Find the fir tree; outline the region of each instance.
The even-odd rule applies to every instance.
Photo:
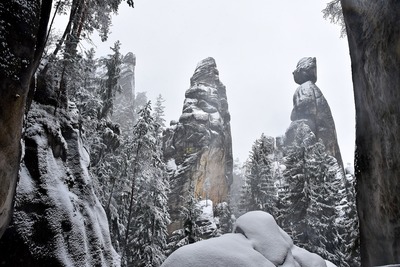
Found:
[[[275,216],[276,214],[277,191],[274,182],[272,170],[272,163],[271,156],[274,150],[274,140],[262,134],[260,138],[253,145],[247,167],[248,172],[246,175],[246,184],[244,188],[246,196],[244,201],[241,206],[245,205],[247,210],[263,210]]]
[[[282,202],[284,207],[283,212],[282,226],[285,231],[289,233],[296,244],[303,245],[300,240],[305,240],[300,238],[304,231],[306,222],[305,220],[307,208],[309,203],[309,199],[307,194],[303,194],[308,191],[305,189],[306,183],[305,162],[305,148],[303,147],[292,146],[288,148],[288,154],[285,159],[286,169],[283,174],[285,180],[288,185],[288,189],[283,196]]]
[[[245,180],[244,172],[244,168],[238,158],[234,160],[233,169],[233,181],[230,188],[230,198],[229,205],[233,214],[237,216],[241,215],[240,208],[244,205],[245,201],[243,201],[242,197],[244,198],[245,197],[243,193],[243,188]]]
[[[167,198],[169,191],[169,183],[165,164],[161,158],[161,148],[157,144],[152,152],[152,156],[147,163],[147,169],[140,174],[137,181],[138,193],[137,202],[134,211],[135,216],[132,223],[133,229],[132,234],[133,252],[132,263],[136,266],[152,266],[156,267],[161,265],[165,258],[167,234],[167,227],[170,222],[169,218]],[[153,132],[154,137],[157,137],[156,132]]]
[[[346,174],[340,194],[339,193],[340,200],[338,208],[340,215],[337,221],[337,223],[341,226],[339,230],[340,240],[342,241],[340,249],[342,253],[342,257],[340,259],[340,265],[342,266],[359,267],[360,265],[359,229],[358,216],[356,207],[355,184],[355,179],[354,175],[350,174]]]
[[[160,93],[159,96],[158,96],[155,104],[154,111],[153,115],[155,119],[155,121],[159,126],[158,132],[161,134],[166,125],[165,126],[165,121],[164,116],[165,118],[165,112],[164,114],[165,107],[163,103],[165,102],[165,101]]]
[[[339,216],[337,209],[339,201],[340,185],[343,178],[342,170],[334,157],[328,155],[322,141],[317,141],[314,135],[306,125],[302,125],[299,129],[294,141],[291,146],[287,148],[286,152],[285,161],[286,169],[283,174],[284,179],[288,186],[288,190],[284,195],[282,200],[284,208],[282,218],[283,228],[291,235],[296,245],[303,247],[337,264],[342,256],[340,248],[341,238],[339,233],[341,228],[336,221]]]
[[[305,245],[306,248],[337,264],[340,256],[339,243],[339,233],[338,235],[339,226],[335,223],[338,216],[336,208],[338,201],[338,196],[342,174],[341,170],[335,158],[328,155],[321,140],[308,149],[307,157],[308,181],[309,181],[308,190],[310,201],[307,211],[307,215],[306,222],[308,239]]]
[[[113,112],[113,105],[115,97],[116,92],[120,90],[120,88],[118,85],[118,79],[120,76],[120,67],[122,63],[122,57],[120,53],[120,49],[121,43],[118,41],[114,43],[114,47],[109,48],[115,53],[109,55],[107,59],[102,59],[107,71],[106,78],[101,85],[99,94],[103,103],[101,110],[99,112],[99,119],[106,117]]]
[[[197,223],[198,219],[202,212],[198,205],[198,202],[195,197],[195,193],[193,181],[191,181],[189,190],[189,194],[185,200],[185,205],[181,207],[181,216],[184,222],[184,227],[185,243],[188,244],[194,243],[200,240],[199,237],[199,231]]]
[[[167,226],[169,223],[169,214],[167,210],[167,197],[169,190],[169,184],[166,171],[166,166],[162,159],[161,143],[157,131],[158,126],[151,114],[151,106],[149,101],[139,113],[139,118],[137,123],[134,127],[133,135],[132,152],[133,150],[130,177],[130,190],[128,200],[125,206],[127,214],[125,228],[125,239],[123,251],[123,264],[130,266],[159,266],[165,258],[165,254],[167,233]]]
[[[168,255],[175,251],[177,249],[185,245],[194,243],[200,240],[200,230],[197,222],[202,212],[195,197],[195,189],[192,181],[189,186],[189,191],[183,202],[185,204],[181,207],[180,214],[181,218],[184,223],[183,225],[183,229],[179,229],[173,232],[169,240],[168,245]]]

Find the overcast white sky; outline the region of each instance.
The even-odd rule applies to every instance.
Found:
[[[339,39],[340,31],[339,27],[324,20],[321,10],[325,7],[327,1],[315,0],[234,0],[136,0],[134,10],[124,4],[120,8],[119,15],[113,18],[112,32],[107,43],[98,44],[98,57],[109,53],[109,47],[117,40],[121,40],[123,53],[132,52],[136,55],[136,91],[146,91],[149,98],[154,103],[157,95],[161,93],[165,99],[167,122],[178,119],[181,114],[185,92],[189,87],[189,81],[198,62],[203,59],[210,56],[215,58],[220,74],[220,79],[226,85],[230,114],[234,157],[245,161],[253,143],[263,133],[272,136],[283,135],[290,123],[293,93],[298,86],[293,80],[292,73],[299,59],[306,56],[316,57],[318,72],[317,86],[321,89],[329,104],[336,124],[338,139],[344,162],[353,162],[355,125],[354,103],[351,76],[351,66],[346,38]]]

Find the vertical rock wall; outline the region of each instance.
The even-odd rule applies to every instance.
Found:
[[[20,180],[17,188],[14,215],[12,223],[5,233],[0,241],[0,265],[17,267],[34,266],[42,267],[51,266],[119,266],[119,257],[112,246],[110,238],[106,214],[94,192],[92,180],[88,172],[89,156],[82,144],[79,129],[78,109],[71,102],[69,112],[62,111],[54,117],[54,108],[49,106],[33,104],[28,116],[25,133],[25,154],[20,171]]]
[[[373,266],[395,264],[400,264],[400,106],[400,2],[395,0],[377,1],[341,0],[349,44],[351,60],[356,112],[356,144],[355,167],[357,199],[357,204],[360,221],[361,255],[362,266]]]
[[[230,125],[230,117],[225,86],[220,82],[215,60],[211,58],[207,58],[199,63],[191,80],[191,87],[186,91],[183,112],[178,122],[172,122],[171,127],[166,130],[164,136],[164,148],[165,158],[169,163],[171,174],[171,193],[169,203],[172,222],[169,230],[172,231],[182,227],[182,223],[179,219],[179,213],[189,192],[190,184],[193,183],[195,190],[195,197],[208,198],[215,204],[228,200],[228,194],[232,179],[233,162],[232,157],[232,145]]]
[[[31,79],[36,69],[45,45],[47,30],[47,25],[52,5],[51,1],[25,1],[11,0],[6,2],[2,1],[0,4],[0,42],[1,46],[0,53],[0,238],[11,220],[13,210],[15,190],[18,178],[19,163],[21,154],[21,135],[23,119]]]

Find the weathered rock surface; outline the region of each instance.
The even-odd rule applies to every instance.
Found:
[[[18,175],[21,152],[21,135],[22,125],[26,102],[30,84],[42,54],[45,44],[47,32],[47,27],[52,5],[51,1],[23,1],[12,0],[0,3],[0,41],[1,45],[0,54],[0,238],[7,227],[12,216],[13,204]]]
[[[169,230],[172,231],[181,228],[183,223],[179,221],[179,213],[183,204],[183,199],[187,196],[191,182],[195,187],[195,197],[209,198],[216,204],[227,200],[230,185],[232,181],[232,170],[233,166],[232,153],[232,145],[230,125],[230,117],[225,86],[220,82],[215,60],[211,58],[207,58],[199,63],[191,80],[191,87],[186,91],[183,112],[178,122],[172,122],[170,127],[164,132],[164,148],[165,158],[169,163],[171,174],[171,193],[169,203],[172,223]]]
[[[7,266],[119,266],[119,257],[114,250],[111,243],[106,215],[94,192],[91,178],[88,172],[89,157],[82,144],[79,129],[78,111],[72,102],[69,111],[55,116],[53,107],[34,104],[28,116],[25,135],[25,156],[20,171],[20,179],[17,189],[13,222],[7,230],[0,241],[0,265]]]
[[[134,117],[136,116],[134,107],[135,93],[135,72],[136,58],[133,53],[129,52],[124,57],[122,62],[120,76],[118,80],[118,86],[120,87],[120,91],[116,93],[114,104],[114,109],[111,118],[112,121],[119,124],[121,129],[122,133],[126,135],[131,134],[133,128],[134,122]]]
[[[341,0],[345,20],[351,59],[356,111],[356,146],[355,165],[357,204],[360,221],[361,266],[376,266],[400,263],[400,133],[400,33],[399,29],[400,13],[400,2],[395,0],[377,1]]]
[[[337,140],[335,125],[330,108],[320,89],[315,84],[317,79],[316,66],[316,58],[307,57],[300,60],[297,65],[296,69],[293,73],[295,82],[301,85],[296,90],[293,97],[293,109],[291,115],[292,124],[286,132],[286,145],[290,145],[293,141],[294,132],[293,131],[296,127],[297,121],[302,121],[306,122],[317,138],[322,140],[329,154],[337,159],[339,165],[343,167],[343,164]]]

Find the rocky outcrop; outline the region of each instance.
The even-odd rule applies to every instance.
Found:
[[[230,185],[232,181],[232,170],[233,166],[231,133],[230,126],[230,115],[228,111],[228,105],[225,86],[220,82],[215,60],[211,58],[207,58],[199,63],[191,80],[190,88],[186,91],[183,112],[178,122],[172,122],[170,127],[164,132],[164,148],[165,158],[169,163],[171,175],[171,191],[169,203],[172,222],[169,230],[172,231],[182,227],[182,223],[179,219],[179,215],[184,199],[188,194],[191,182],[194,186],[195,197],[209,198],[216,204],[227,200]]]
[[[299,121],[305,122],[316,136],[317,140],[321,139],[326,148],[328,153],[336,158],[340,166],[343,166],[343,164],[337,140],[335,125],[330,108],[320,89],[314,84],[317,80],[317,73],[316,58],[307,57],[300,60],[297,65],[296,69],[293,73],[295,82],[300,85],[296,90],[293,97],[293,109],[291,115],[291,119],[292,123],[286,133],[286,145],[290,145],[293,141]]]
[[[377,1],[341,0],[345,20],[351,59],[356,112],[356,144],[355,167],[357,202],[360,224],[361,262],[362,266],[376,266],[400,263],[400,138],[400,52],[399,47],[400,33],[399,29],[400,13],[400,2],[395,0]]]
[[[118,82],[119,90],[116,94],[114,102],[114,109],[111,118],[112,121],[119,124],[122,134],[128,135],[132,133],[133,126],[134,122],[134,117],[136,116],[134,107],[135,93],[135,72],[136,58],[133,53],[129,52],[124,57],[122,61],[120,75]]]
[[[17,189],[13,222],[7,230],[0,241],[0,265],[5,266],[119,266],[119,257],[111,245],[106,214],[94,192],[92,180],[88,172],[89,158],[88,154],[84,148],[80,137],[78,111],[73,103],[70,103],[69,111],[61,111],[54,117],[54,107],[33,104],[26,123],[25,140],[25,154],[20,171],[20,179]]]
[[[41,58],[47,38],[47,26],[52,6],[51,1],[23,1],[13,0],[0,3],[0,43],[2,48],[0,50],[0,238],[7,227],[12,216],[13,204],[18,175],[21,152],[21,135],[22,125],[26,102],[31,81]]]

